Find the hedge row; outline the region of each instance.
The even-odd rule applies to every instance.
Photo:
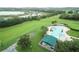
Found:
[[[22,23],[26,21],[39,20],[43,18],[49,17],[55,15],[59,14],[57,12],[55,13],[48,13],[47,15],[39,16],[31,16],[30,18],[30,16],[26,18],[13,17],[13,18],[5,20],[4,18],[0,18],[0,27],[2,28],[3,27],[7,27],[18,24]]]
[[[75,29],[71,27],[67,24],[61,23],[63,24],[67,27],[71,29],[71,30],[78,31],[79,31],[79,29]]]
[[[60,14],[62,15],[58,18],[62,19],[66,19],[75,20],[79,20],[79,14]]]
[[[4,18],[0,20],[0,27],[6,27],[18,24],[23,22],[27,20],[26,18],[15,18],[4,20]]]
[[[55,46],[55,51],[60,52],[79,52],[79,40],[78,39],[74,39],[71,41],[67,41],[61,42],[63,41],[57,41],[56,48]]]

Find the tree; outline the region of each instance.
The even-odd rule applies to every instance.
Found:
[[[55,21],[52,21],[52,25],[53,24],[57,23],[56,19]]]
[[[62,52],[79,52],[79,40],[78,39],[74,39],[71,41],[67,41],[61,42],[63,41],[58,41],[55,48],[55,51]]]
[[[73,11],[71,10],[67,12],[70,14],[73,14]]]
[[[30,37],[27,33],[27,36],[26,34],[22,36],[21,35],[20,39],[17,44],[20,48],[24,49],[30,46],[31,44]]]
[[[42,35],[43,37],[48,29],[46,26],[43,26],[41,27],[42,31]]]

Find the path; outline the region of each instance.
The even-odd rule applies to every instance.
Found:
[[[6,49],[1,52],[17,52],[16,47],[16,43],[15,43]]]
[[[1,52],[18,52],[16,49],[16,43],[13,44]],[[31,32],[30,35],[31,39],[35,34],[34,32]]]

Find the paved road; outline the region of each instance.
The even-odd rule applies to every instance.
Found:
[[[6,49],[1,52],[17,52],[16,47],[16,43],[15,43]]]
[[[18,52],[16,49],[16,43],[13,44],[1,52]],[[34,32],[33,32],[31,33],[30,34],[31,39],[34,35]]]

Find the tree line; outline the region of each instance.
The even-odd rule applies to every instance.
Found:
[[[3,27],[7,27],[18,24],[22,23],[26,21],[39,20],[43,18],[49,17],[59,14],[61,12],[56,11],[58,12],[50,13],[45,14],[47,15],[37,16],[39,15],[34,16],[24,17],[25,18],[17,17],[13,17],[9,19],[9,18],[5,20],[4,16],[3,18],[0,18],[0,27],[2,28]]]

